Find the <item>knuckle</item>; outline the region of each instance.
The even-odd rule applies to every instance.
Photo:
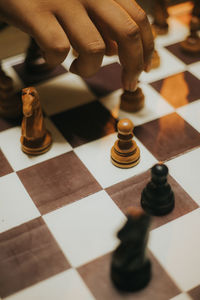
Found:
[[[125,37],[131,39],[136,39],[136,40],[140,38],[140,31],[138,26],[132,22],[128,23],[128,24],[125,29]]]
[[[70,48],[69,46],[61,43],[60,44],[58,43],[56,44],[54,44],[51,48],[51,52],[55,53],[55,54],[60,56],[64,56],[69,52]]]
[[[87,45],[85,51],[86,49],[86,53],[90,55],[102,54],[102,56],[105,52],[105,50],[106,48],[104,43],[100,41],[94,41],[96,42],[92,42]]]
[[[137,19],[138,22],[143,23],[147,23],[148,21],[148,19],[146,13],[143,11],[145,10],[139,9]]]

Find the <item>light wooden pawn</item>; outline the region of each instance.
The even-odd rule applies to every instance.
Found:
[[[133,139],[133,130],[134,126],[131,120],[127,119],[123,119],[118,122],[117,128],[118,126],[118,139],[114,144],[114,145],[111,150],[111,160],[114,165],[121,168],[130,168],[138,164],[140,160],[140,151],[136,143]]]

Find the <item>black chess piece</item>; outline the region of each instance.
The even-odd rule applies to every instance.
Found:
[[[141,204],[143,208],[148,214],[152,215],[159,216],[167,214],[173,210],[174,206],[174,194],[171,188],[171,187],[167,181],[168,171],[168,167],[161,163],[157,163],[159,164],[154,165],[151,170],[151,176],[152,176],[151,180],[144,189],[142,193],[141,202]]]
[[[117,248],[113,253],[112,257],[111,268],[111,278],[116,288],[120,290],[129,292],[133,291],[137,291],[145,287],[149,282],[151,278],[151,264],[149,260],[146,255],[146,249],[148,238],[148,230],[150,222],[150,216],[145,213],[142,209],[131,208],[127,216],[128,219],[126,223],[123,227],[118,233],[118,237],[121,241],[120,245]]]
[[[55,67],[48,64],[45,60],[42,54],[42,52],[35,40],[34,40],[31,36],[30,41],[27,51],[26,56],[24,63],[25,69],[30,73],[38,73],[42,72],[43,73],[47,72],[52,71]]]

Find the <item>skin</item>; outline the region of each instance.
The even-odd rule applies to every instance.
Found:
[[[123,69],[122,74],[122,85],[125,90],[133,91],[136,89],[138,78],[141,72],[148,69],[154,46],[152,32],[146,14],[134,0],[33,0],[0,0],[0,19],[10,24],[18,27],[34,38],[40,47],[47,62],[52,65],[60,64],[66,58],[71,46],[80,54],[73,62],[69,70],[78,75],[87,77],[96,73],[101,65],[104,54],[111,55],[118,54]]]

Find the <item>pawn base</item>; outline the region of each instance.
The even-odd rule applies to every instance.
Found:
[[[132,147],[129,149],[124,151],[120,149],[118,145],[118,141],[116,141],[114,145],[111,149],[111,162],[116,166],[120,168],[130,168],[136,166],[140,161],[140,151],[134,140]]]
[[[52,143],[52,139],[51,135],[49,131],[47,131],[47,132],[44,139],[43,140],[38,146],[38,141],[36,144],[35,141],[31,141],[29,140],[27,144],[27,138],[26,140],[24,136],[21,136],[21,143],[22,151],[27,154],[30,155],[38,155],[42,154],[46,152],[50,149]],[[27,145],[28,144],[30,145]]]
[[[149,201],[150,203],[149,199],[146,199],[145,193],[145,189],[142,193],[141,201],[141,205],[145,212],[150,215],[157,216],[162,216],[167,214],[171,212],[174,208],[175,203],[174,198],[174,194],[172,193],[170,194],[168,199],[168,203],[164,205],[158,205],[158,203],[157,202],[153,203],[150,204]]]
[[[135,161],[131,163],[124,163],[114,160],[111,156],[111,161],[113,164],[114,165],[120,168],[126,169],[131,168],[137,165],[138,163],[139,165],[140,159],[140,158]]]
[[[198,37],[189,37],[184,41],[180,44],[180,45],[183,51],[187,52],[189,54],[199,54],[200,52],[200,38]]]
[[[141,89],[142,88],[137,88],[135,92],[132,92],[126,91],[121,95],[121,99],[120,108],[121,109],[128,112],[136,112],[140,110],[144,107],[144,95]]]
[[[132,271],[120,270],[120,268],[116,268],[115,266],[111,265],[111,278],[113,282],[117,289],[122,290],[120,291],[132,292],[140,290],[146,287],[149,282],[151,278],[151,264],[149,260],[147,260],[144,265],[140,269]]]

